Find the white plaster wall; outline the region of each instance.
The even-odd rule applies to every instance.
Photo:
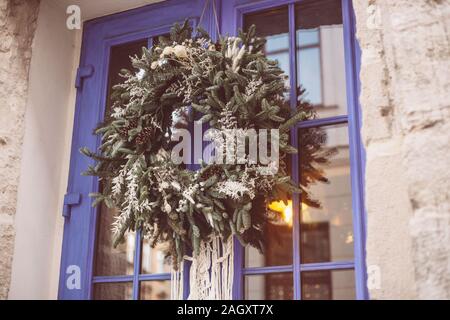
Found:
[[[79,31],[69,31],[66,27],[66,17],[65,10],[51,1],[41,1],[37,28],[33,46],[33,53],[30,67],[28,100],[25,124],[25,131],[17,208],[15,222],[16,234],[9,299],[52,299],[57,297],[57,290],[63,225],[62,210],[62,202],[67,183],[70,153],[70,147],[75,99],[74,81],[79,49]]]

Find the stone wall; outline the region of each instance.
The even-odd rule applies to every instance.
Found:
[[[31,48],[38,14],[39,0],[0,0],[0,299],[5,299],[8,294],[10,279],[12,256],[14,248],[14,216],[16,211],[17,193],[19,178],[24,130],[24,120],[27,98],[29,65],[31,56]]]
[[[405,298],[431,298],[450,299],[450,168],[450,53],[450,0],[370,0],[354,0],[357,23],[357,34],[362,50],[361,80],[362,84],[361,101],[363,112],[363,139],[367,154],[366,181],[366,203],[368,215],[367,254],[367,265],[381,272],[369,276],[381,276],[379,286],[370,287],[370,294],[372,299]]]

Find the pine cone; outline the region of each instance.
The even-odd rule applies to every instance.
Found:
[[[214,43],[215,50],[219,52],[222,50],[222,46],[218,40],[216,43]]]
[[[136,119],[129,119],[129,125],[125,127],[123,127],[119,130],[119,134],[123,137],[125,138],[129,136],[128,135],[129,130],[135,129],[138,125],[138,120]]]
[[[154,130],[150,127],[146,127],[138,134],[136,138],[136,142],[137,144],[142,145],[146,143],[151,137],[153,134]]]
[[[222,167],[218,165],[212,165],[208,167],[202,172],[200,178],[201,176],[202,181],[205,181],[212,177],[216,175],[220,177],[222,175],[223,171]]]
[[[129,119],[129,128],[136,128],[138,125],[138,119],[134,118],[135,119]]]

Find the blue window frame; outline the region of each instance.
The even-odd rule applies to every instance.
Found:
[[[96,177],[85,177],[80,175],[92,161],[78,153],[79,148],[85,146],[94,150],[99,144],[99,138],[91,134],[93,128],[103,119],[107,102],[108,74],[112,48],[144,39],[151,45],[154,38],[168,32],[172,24],[188,18],[195,27],[204,8],[205,0],[169,0],[163,2],[89,21],[84,24],[81,58],[76,85],[78,89],[77,96],[68,189],[64,209],[65,220],[59,291],[59,299],[93,299],[93,286],[122,286],[129,294],[129,299],[139,299],[141,285],[152,281],[159,282],[171,280],[168,272],[141,273],[142,253],[142,240],[139,232],[135,235],[132,271],[126,274],[110,275],[97,275],[94,271],[94,266],[99,210],[91,207],[92,201],[88,195],[101,187]],[[352,261],[341,261],[310,263],[302,262],[301,228],[302,228],[301,214],[294,214],[292,225],[292,263],[285,265],[246,267],[244,261],[245,250],[236,242],[235,275],[233,293],[235,300],[244,298],[244,279],[249,276],[275,275],[281,273],[290,273],[292,277],[293,299],[302,299],[302,273],[341,270],[354,270],[356,299],[367,299],[364,247],[365,231],[364,227],[363,182],[364,153],[360,139],[360,111],[358,102],[359,88],[358,76],[360,51],[355,37],[355,25],[351,0],[341,0],[344,44],[347,106],[348,112],[341,115],[321,118],[302,123],[292,130],[291,138],[294,145],[299,143],[299,130],[340,125],[348,127],[349,157],[351,172],[352,213],[354,254]],[[290,96],[294,108],[299,74],[297,52],[299,46],[296,28],[296,6],[306,1],[282,0],[236,0],[224,1],[216,0],[221,33],[233,35],[244,25],[246,15],[280,7],[287,12],[287,20],[289,52]],[[216,30],[212,5],[206,9],[202,25],[210,34],[215,35]],[[301,176],[299,169],[300,155],[292,156],[292,178],[299,183]],[[80,269],[80,288],[66,285],[73,275],[73,265]],[[296,194],[293,198],[293,213],[301,211],[301,198]]]

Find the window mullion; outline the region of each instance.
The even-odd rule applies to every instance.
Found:
[[[135,300],[139,300],[139,294],[140,288],[139,281],[139,277],[141,262],[141,257],[142,249],[141,251],[142,239],[142,233],[140,229],[136,231],[135,247],[134,260],[133,285],[133,290],[132,299]]]
[[[302,264],[300,268],[302,272],[309,271],[307,272],[316,271],[326,271],[347,270],[351,270],[355,268],[355,262],[353,261],[340,261],[338,262],[328,262],[314,263]]]
[[[338,116],[326,118],[322,118],[304,121],[301,122],[296,125],[297,130],[298,129],[305,129],[321,127],[335,125],[344,124],[348,123],[348,116],[346,115],[341,115],[343,116]]]
[[[131,282],[133,281],[133,277],[132,275],[122,276],[118,275],[120,276],[96,276],[92,278],[92,282],[93,284],[106,283],[118,283]]]
[[[260,275],[278,273],[282,273],[293,272],[293,267],[292,265],[289,265],[285,266],[274,266],[258,267],[244,268],[243,270],[243,274],[248,276],[249,275]]]
[[[243,300],[243,289],[244,277],[243,273],[245,253],[244,248],[237,238],[234,238],[234,268],[233,291],[233,299],[239,300]]]
[[[293,226],[292,230],[293,246],[293,274],[294,300],[299,300],[301,297],[301,283],[300,266],[301,262],[300,257],[300,196],[297,192],[292,195],[293,205]],[[289,23],[289,39],[290,73],[290,103],[292,111],[295,112],[297,107],[297,79],[296,42],[295,19],[295,4],[292,3],[288,5]],[[291,173],[293,182],[298,185],[300,181],[299,162],[299,153],[292,155],[292,169]],[[298,146],[298,136],[296,128],[292,128],[291,131],[291,144],[294,146]]]

